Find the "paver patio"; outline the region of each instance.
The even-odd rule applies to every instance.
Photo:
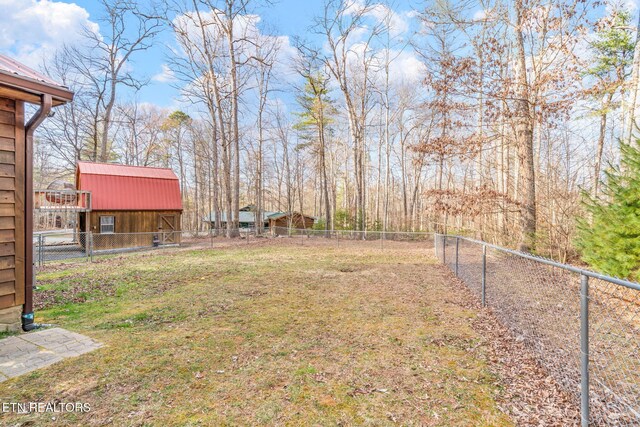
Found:
[[[73,357],[90,352],[102,346],[102,344],[86,336],[59,328],[51,328],[16,336],[11,336],[0,340],[0,382],[47,366],[69,357]]]

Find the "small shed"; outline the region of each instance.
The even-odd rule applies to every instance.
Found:
[[[238,220],[240,229],[253,229],[257,227],[256,216],[256,210],[255,205],[248,205],[239,209],[239,213]],[[262,222],[265,229],[269,227],[269,217],[274,214],[278,214],[281,212],[266,211],[262,211]],[[223,211],[220,216],[220,223],[222,228],[225,228],[227,224],[227,215]],[[211,213],[207,220],[210,224],[211,228],[215,227],[216,217],[216,213]]]
[[[33,136],[36,129],[48,116],[52,107],[72,101],[73,93],[67,88],[45,76],[6,56],[0,54],[0,331],[20,329],[21,320],[24,331],[35,328],[32,302],[33,282],[33,218],[32,214],[34,201],[33,184]],[[35,104],[39,108],[29,119],[25,121],[25,103]]]
[[[91,211],[80,214],[79,222],[80,230],[92,232],[93,250],[99,250],[151,246],[155,244],[176,244],[180,242],[182,203],[179,181],[173,170],[165,168],[129,166],[118,164],[87,162],[81,161],[77,163],[76,178],[76,189],[91,193]]]
[[[305,229],[312,228],[315,222],[315,218],[296,212],[290,212],[288,213],[276,213],[268,217],[269,227],[276,234],[278,234],[278,228],[292,228]]]

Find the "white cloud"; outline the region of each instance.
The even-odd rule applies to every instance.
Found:
[[[414,51],[407,49],[403,50],[391,49],[388,51],[389,69],[389,80],[392,85],[410,85],[414,87],[419,88],[427,72],[427,68]],[[372,67],[369,70],[368,78],[376,85],[383,88],[385,80],[385,64],[387,57],[387,50],[383,48],[374,52],[369,50],[368,55],[373,57]],[[347,56],[349,71],[352,77],[357,80],[363,78],[362,69],[362,57],[365,47],[364,43],[359,43],[351,46]],[[336,91],[340,89],[337,84],[332,78],[331,83],[331,89]]]
[[[373,17],[377,22],[389,27],[389,32],[392,37],[395,37],[403,34],[407,32],[409,28],[409,24],[406,18],[391,9],[385,5],[381,4],[373,5],[367,15]]]
[[[361,0],[352,0],[349,2],[345,4],[344,11],[345,15],[349,15],[353,14],[355,15],[361,13],[365,6],[364,2]]]
[[[174,18],[173,23],[175,27],[186,34],[189,40],[193,40],[196,43],[202,43],[202,32],[197,22],[201,19],[211,40],[221,41],[219,47],[224,47],[226,36],[219,31],[219,27],[216,21],[226,22],[225,14],[216,8],[208,12],[201,12],[199,17],[195,12],[188,12]],[[258,25],[262,19],[259,15],[251,14],[245,15],[237,15],[234,19],[234,38],[238,40],[244,38],[251,39],[255,38],[261,33]]]
[[[289,36],[264,34],[259,26],[261,18],[258,14],[237,15],[234,20],[234,35],[237,40],[261,40],[264,46],[273,44],[278,46],[278,52],[274,62],[275,73],[287,79],[292,72],[291,65],[298,52],[291,43]],[[208,12],[201,13],[200,15],[207,29],[207,35],[213,42],[214,48],[219,50],[219,53],[226,53],[227,46],[226,37],[219,32],[214,13],[223,21],[227,18],[219,10],[213,10]],[[202,31],[198,24],[198,16],[193,12],[189,12],[175,18],[173,22],[176,27],[187,36],[190,43],[202,45]],[[240,41],[236,45],[236,52],[239,58],[243,61],[252,56],[256,56],[255,47],[252,43]],[[183,55],[181,48],[173,49],[176,55]],[[221,76],[224,80],[224,71]]]
[[[399,53],[391,51],[391,57],[395,56],[395,60],[390,65],[389,69],[391,81],[400,81],[417,84],[421,82],[424,78],[426,74],[426,65],[418,58],[414,52],[410,51],[404,51]]]
[[[79,5],[47,0],[0,0],[0,50],[33,67],[39,67],[45,59],[64,44],[71,44],[79,40],[82,29],[87,26],[91,31],[98,32],[98,25],[89,19],[89,13]]]
[[[624,7],[632,13],[634,13],[638,8],[638,0],[627,0],[623,2]]]
[[[412,50],[401,50],[391,49],[388,51],[389,67],[389,80],[395,83],[404,84],[419,85],[424,78],[427,70],[426,66]],[[372,68],[373,73],[372,77],[378,84],[382,85],[385,78],[385,69],[384,65],[387,57],[387,52],[385,48],[375,53],[375,61],[376,67]]]
[[[175,81],[176,79],[174,71],[166,64],[162,64],[161,67],[161,72],[153,76],[151,80],[162,83],[167,83]]]
[[[298,56],[298,51],[291,43],[289,36],[278,36],[276,37],[279,48],[276,61],[275,59],[274,69],[275,73],[282,79],[286,81],[293,81],[299,77],[293,66]]]
[[[366,17],[371,18],[377,24],[382,24],[385,28],[388,24],[390,35],[394,37],[404,34],[409,30],[409,24],[408,20],[412,19],[416,16],[412,13],[401,14],[381,3],[375,3],[368,6],[361,0],[351,0],[344,9],[344,15],[355,15],[361,13]]]
[[[487,16],[487,10],[483,9],[479,9],[481,10],[476,11],[473,16],[473,21],[480,21],[484,20]]]

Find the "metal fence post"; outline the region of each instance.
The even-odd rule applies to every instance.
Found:
[[[442,237],[443,237],[442,254],[442,263],[445,264],[446,264],[446,235],[443,234]]]
[[[487,306],[486,305],[486,245],[483,245],[482,252],[482,270],[481,293],[481,302],[483,307]]]
[[[92,262],[93,262],[93,250],[94,252],[93,243],[94,245],[93,236],[93,232],[90,231],[88,234],[88,238],[89,254],[89,261]]]
[[[40,267],[42,267],[44,263],[44,256],[43,251],[44,241],[44,237],[41,233],[38,238],[38,263]]]
[[[455,254],[455,276],[458,277],[458,273],[459,257],[459,237],[456,237]]]
[[[580,334],[581,356],[581,427],[588,427],[590,418],[589,411],[589,277],[583,274],[581,278],[580,307]]]

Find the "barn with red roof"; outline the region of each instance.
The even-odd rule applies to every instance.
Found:
[[[164,168],[131,166],[116,164],[78,161],[76,173],[76,190],[90,192],[91,196],[91,207],[89,211],[80,213],[79,222],[80,230],[92,232],[94,248],[98,250],[125,247],[148,246],[154,243],[159,244],[179,243],[181,226],[182,200],[178,178],[172,170]]]

